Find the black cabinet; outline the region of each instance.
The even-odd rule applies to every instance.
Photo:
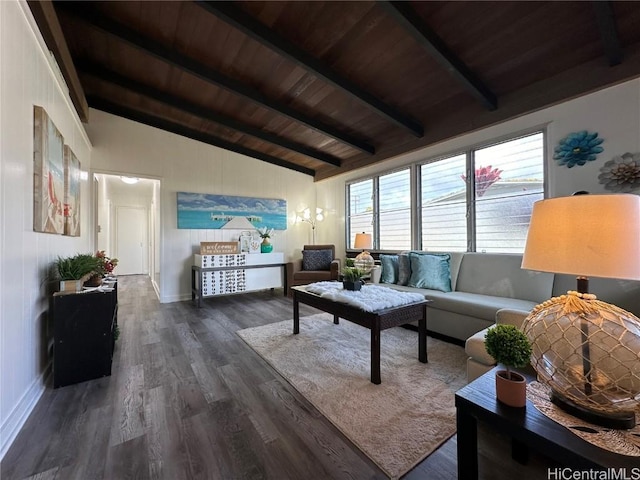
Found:
[[[53,388],[64,386],[110,375],[115,340],[114,335],[117,325],[117,283],[111,291],[94,291],[83,293],[56,293],[53,297],[53,322],[54,334],[53,367]]]

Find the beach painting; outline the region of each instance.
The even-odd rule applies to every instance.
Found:
[[[34,150],[34,156],[33,231],[56,234],[63,234],[65,222],[63,203],[65,199],[64,186],[65,185],[63,151],[64,141],[63,137],[43,108],[39,106],[34,106],[34,136],[33,140]]]
[[[287,215],[286,200],[196,193],[177,192],[177,223],[178,229],[218,229],[251,230],[263,227],[272,228],[276,230],[287,230]]]

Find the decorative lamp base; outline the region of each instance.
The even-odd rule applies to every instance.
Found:
[[[613,429],[632,429],[636,424],[635,420],[636,416],[634,411],[618,411],[609,413],[591,410],[574,402],[552,389],[550,401],[566,412],[589,423]]]

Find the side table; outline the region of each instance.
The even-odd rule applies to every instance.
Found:
[[[457,430],[457,450],[458,480],[478,479],[477,434],[477,422],[480,421],[499,432],[510,436],[515,445],[525,449],[529,447],[554,460],[565,467],[580,470],[626,469],[627,473],[638,470],[639,458],[614,453],[600,448],[578,437],[568,429],[545,416],[528,400],[525,408],[509,407],[498,402],[495,393],[495,375],[496,367],[459,390],[455,395]],[[535,379],[532,375],[524,373],[528,382]],[[521,449],[518,454],[525,456]]]

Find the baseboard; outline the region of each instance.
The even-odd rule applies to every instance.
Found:
[[[51,363],[48,364],[42,375],[34,380],[31,385],[23,395],[0,428],[0,461],[2,460],[21,430],[41,397],[45,391],[48,377],[51,371]]]

